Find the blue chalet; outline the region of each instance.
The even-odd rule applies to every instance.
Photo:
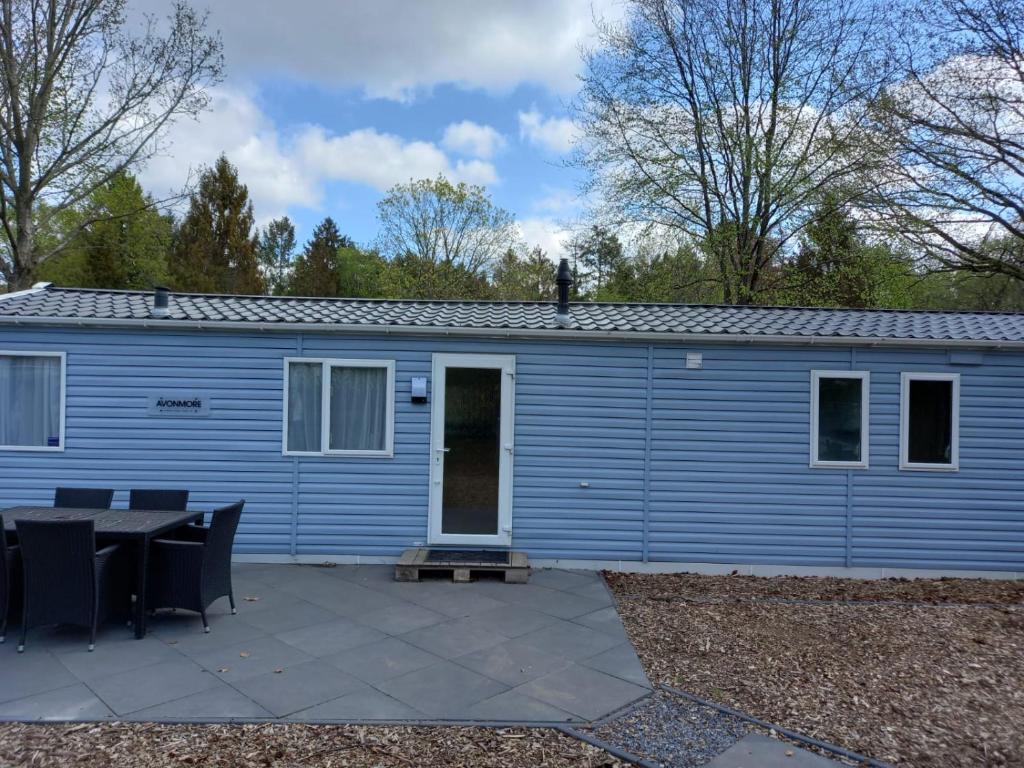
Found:
[[[187,487],[200,507],[247,499],[235,550],[242,559],[391,563],[407,547],[430,544],[514,547],[541,564],[636,569],[889,575],[934,572],[1020,576],[1024,571],[1024,315],[1013,314],[661,305],[390,301],[176,294],[57,288],[44,284],[0,297],[0,464],[4,506],[50,502],[55,485],[115,487],[120,506],[129,487]]]

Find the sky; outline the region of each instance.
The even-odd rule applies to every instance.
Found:
[[[210,0],[191,0],[196,9],[209,11],[208,26],[219,31],[224,44],[225,78],[211,93],[211,108],[196,119],[181,119],[169,130],[162,152],[139,173],[143,186],[157,197],[179,188],[223,151],[238,168],[241,181],[248,186],[258,225],[285,214],[295,222],[300,244],[326,215],[335,219],[342,232],[367,245],[377,233],[376,203],[393,184],[443,174],[450,179],[484,186],[496,204],[514,213],[525,242],[543,247],[553,259],[562,252],[566,224],[580,213],[579,170],[565,165],[576,131],[568,115],[581,67],[580,48],[593,42],[595,18],[614,18],[617,0]],[[161,14],[166,6],[162,0],[136,0],[132,12]]]

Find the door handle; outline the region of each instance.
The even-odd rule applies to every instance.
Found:
[[[451,449],[448,447],[441,447],[434,449],[438,452],[443,453],[449,453]]]

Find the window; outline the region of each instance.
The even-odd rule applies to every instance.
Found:
[[[868,372],[843,371],[811,371],[811,467],[867,468],[868,464],[868,444],[869,376]]]
[[[394,362],[381,360],[341,360],[297,358],[285,360],[284,454],[307,455],[391,456],[393,452]]]
[[[0,352],[0,450],[62,451],[64,447],[64,366],[65,358],[63,353],[11,352]]]
[[[901,377],[900,469],[943,470],[958,470],[959,416],[959,374],[929,373],[903,373]]]

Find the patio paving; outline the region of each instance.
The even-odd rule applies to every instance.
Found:
[[[394,582],[392,566],[320,566],[237,564],[233,569],[238,616],[229,615],[226,599],[217,602],[210,611],[211,632],[204,635],[197,615],[186,611],[162,612],[150,620],[148,637],[136,641],[124,626],[107,626],[101,630],[94,653],[86,652],[86,635],[69,627],[30,631],[25,653],[16,654],[16,630],[0,648],[0,720],[177,720],[386,721],[431,720],[488,722],[575,723],[601,718],[648,694],[651,688],[598,573],[556,570],[535,571],[527,586],[483,580],[461,585],[437,578],[417,583]]]

